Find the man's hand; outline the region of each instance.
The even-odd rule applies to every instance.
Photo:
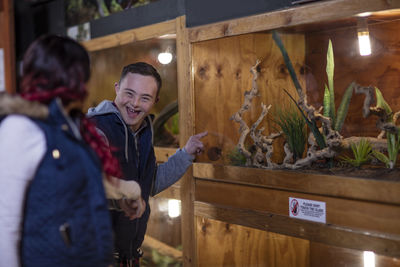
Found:
[[[126,216],[130,218],[130,220],[136,219],[141,217],[145,211],[146,205],[145,201],[140,197],[139,199],[135,200],[131,200],[123,198],[123,199],[118,200],[119,205],[120,207],[124,212]]]
[[[184,148],[185,148],[186,152],[190,154],[191,155],[195,156],[203,152],[204,150],[204,146],[202,142],[200,139],[206,136],[209,133],[207,131],[191,136],[187,142]]]

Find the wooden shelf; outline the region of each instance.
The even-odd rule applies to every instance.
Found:
[[[400,8],[400,1],[370,0],[331,0],[329,1],[321,1],[314,3],[266,13],[258,15],[241,18],[195,27],[189,29],[189,41],[193,43],[208,40],[224,37],[257,32],[288,27],[310,23],[322,22],[332,20],[338,20],[361,13],[368,12],[373,12]]]
[[[278,233],[336,246],[362,250],[372,250],[379,254],[394,257],[400,257],[400,204],[399,199],[400,183],[357,178],[350,178],[326,175],[304,174],[299,172],[267,170],[241,167],[225,166],[220,166],[204,163],[195,163],[193,169],[195,180],[195,215]],[[290,218],[289,213],[289,197],[293,197],[326,202],[326,224]]]
[[[263,187],[273,189],[317,195],[369,201],[398,205],[400,205],[400,182],[383,181],[371,179],[355,178],[345,177],[330,175],[305,173],[300,171],[270,170],[220,165],[216,165],[205,163],[195,163],[193,169],[193,175],[198,179],[208,180]]]

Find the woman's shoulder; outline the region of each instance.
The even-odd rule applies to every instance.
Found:
[[[28,117],[24,115],[16,114],[12,114],[7,116],[2,120],[0,126],[1,124],[0,130],[7,131],[26,130],[30,130],[34,131],[39,130],[40,132],[40,129],[34,121]]]

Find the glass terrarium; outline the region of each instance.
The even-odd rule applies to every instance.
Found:
[[[380,12],[359,14],[345,19],[306,24],[262,32],[258,32],[198,42],[193,45],[194,79],[196,118],[196,130],[208,130],[207,151],[200,161],[228,165],[235,165],[275,169],[327,169],[338,172],[346,167],[351,167],[353,176],[358,168],[368,166],[375,171],[371,176],[378,176],[377,169],[386,170],[388,179],[397,179],[395,172],[400,141],[396,122],[399,110],[398,91],[400,86],[399,45],[400,37],[398,33],[400,13],[399,9]]]
[[[363,256],[370,250],[376,253],[381,266],[398,266],[400,227],[398,155],[400,143],[397,121],[399,108],[400,67],[399,26],[400,10],[396,9],[369,13],[353,12],[348,17],[332,15],[335,11],[317,15],[323,8],[337,10],[347,5],[342,1],[322,1],[307,7],[278,11],[197,28],[190,31],[193,87],[195,115],[195,132],[209,131],[205,139],[206,149],[194,165],[197,225],[200,266],[208,266],[213,263],[258,262],[269,266],[263,257],[278,259],[276,266],[341,266],[352,263],[361,264]],[[294,198],[324,203],[326,220],[319,222],[293,216],[290,201]],[[259,243],[257,230],[285,235],[285,258],[279,254],[280,244],[266,245]],[[208,247],[221,240],[239,240],[242,236],[245,244],[232,246],[226,241],[218,254]],[[216,227],[225,228],[225,231],[211,232]],[[338,256],[336,261],[329,255],[336,251]],[[254,242],[259,245],[254,255]],[[233,258],[221,257],[231,253]]]

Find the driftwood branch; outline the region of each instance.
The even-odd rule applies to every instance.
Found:
[[[370,114],[374,115],[378,117],[376,124],[377,128],[381,130],[379,137],[383,136],[383,132],[387,132],[395,134],[398,133],[399,129],[395,124],[399,116],[399,112],[394,114],[392,113],[388,114],[384,109],[376,106],[373,107],[372,105],[375,101],[374,95],[375,91],[372,86],[367,87],[363,87],[359,85],[355,85],[355,92],[358,94],[364,94],[365,96],[363,107],[363,115],[366,119]]]
[[[257,68],[261,61],[257,60],[255,65],[250,70],[253,76],[252,87],[249,91],[245,91],[244,95],[245,97],[244,102],[239,111],[232,115],[230,119],[240,124],[239,133],[240,133],[240,137],[238,142],[237,147],[240,153],[241,153],[246,157],[247,161],[246,165],[251,165],[251,159],[252,155],[250,151],[245,148],[245,141],[247,136],[250,132],[250,128],[243,119],[242,115],[250,109],[251,105],[252,99],[258,95],[258,87],[257,83],[258,73]]]
[[[343,138],[333,127],[331,118],[322,115],[322,109],[316,110],[315,107],[307,103],[307,97],[302,91],[300,86],[296,87],[299,97],[297,104],[308,120],[317,122],[321,124],[321,131],[326,143],[326,147],[322,148],[318,146],[312,133],[309,134],[308,142],[309,146],[305,157],[293,162],[293,153],[286,142],[284,146],[285,157],[282,164],[277,164],[271,161],[273,150],[273,144],[274,140],[282,135],[282,132],[270,134],[269,136],[263,135],[264,128],[258,128],[271,107],[261,103],[262,112],[256,122],[250,128],[243,119],[242,115],[251,108],[252,99],[259,94],[257,83],[258,74],[257,68],[260,63],[257,59],[256,64],[250,69],[253,75],[251,91],[245,91],[245,101],[239,110],[230,118],[241,125],[239,130],[240,136],[237,146],[239,150],[247,159],[247,166],[253,166],[261,168],[270,168],[279,169],[283,168],[296,169],[309,166],[315,161],[323,159],[331,159],[338,155],[341,151],[350,149],[352,144],[357,144],[362,139],[368,140],[374,150],[383,151],[387,150],[387,141],[383,138],[385,133],[398,133],[397,121],[400,116],[400,111],[389,114],[382,108],[374,106],[375,100],[373,87],[363,87],[359,85],[355,85],[355,93],[365,95],[362,111],[365,118],[371,115],[378,116],[377,127],[383,132],[377,137],[353,137]],[[251,153],[244,146],[246,139],[249,134],[255,146],[255,152]]]

